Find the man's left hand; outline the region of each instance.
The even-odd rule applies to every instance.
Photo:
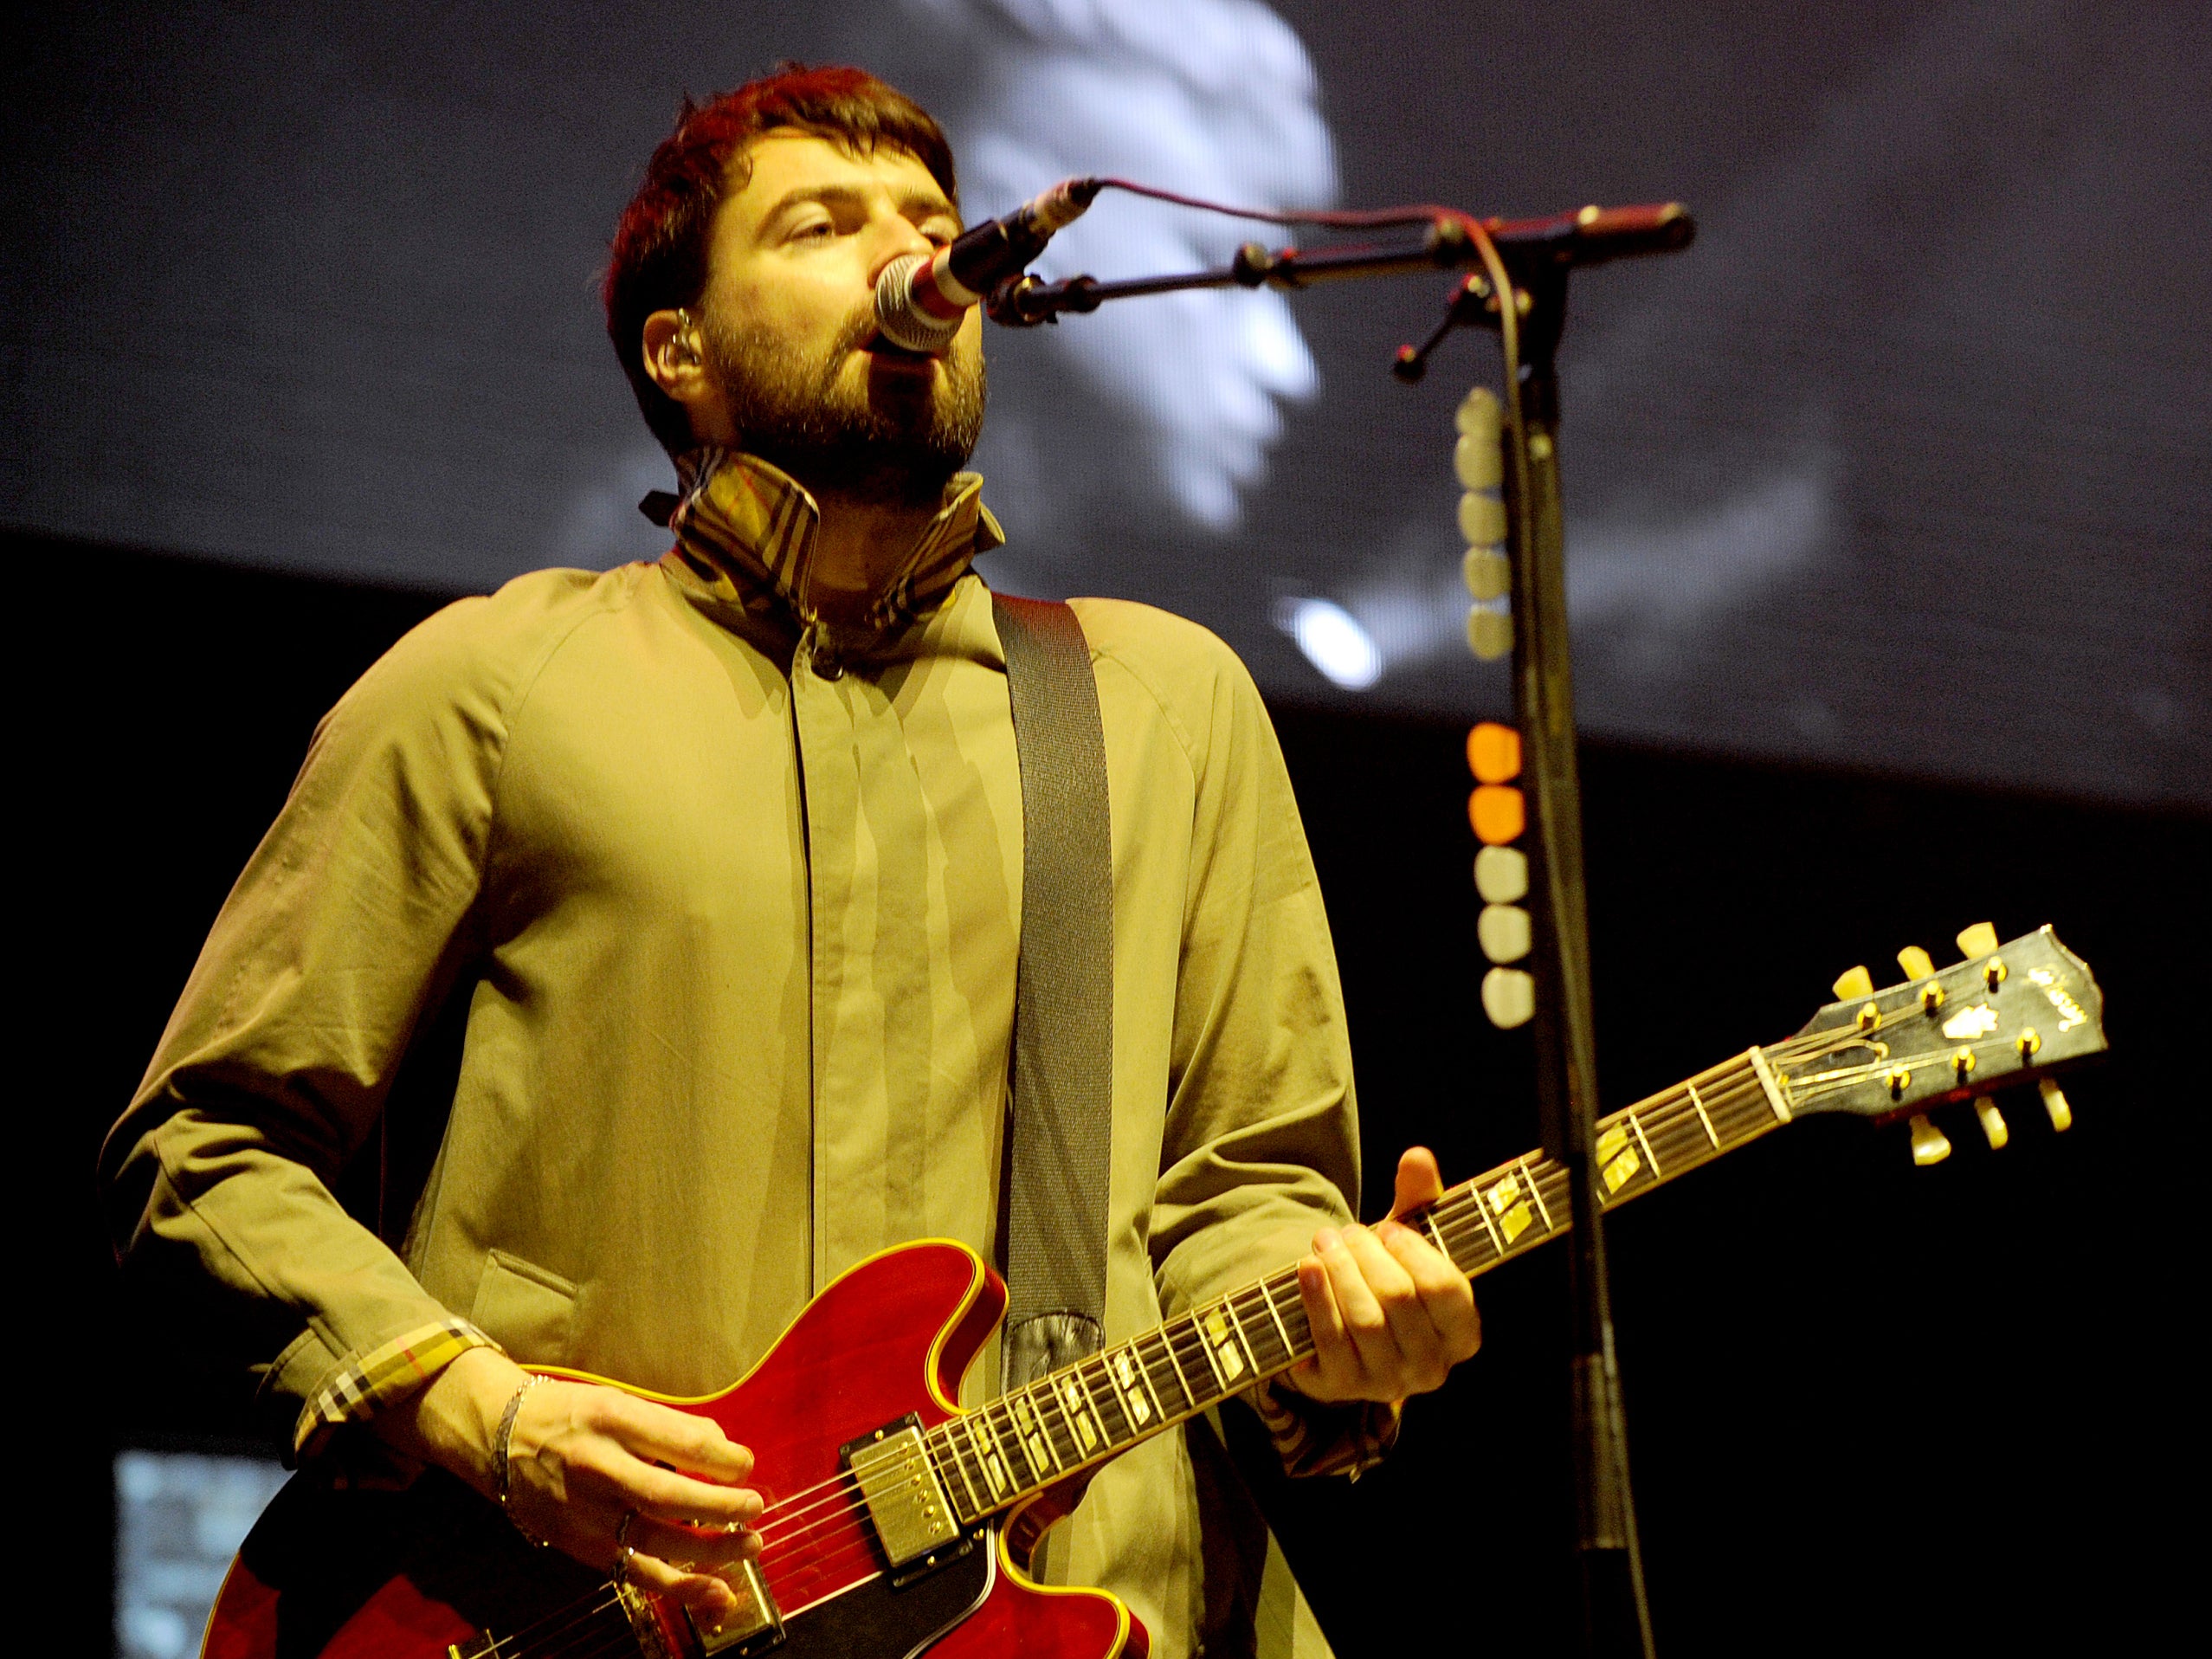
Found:
[[[1392,1217],[1374,1227],[1323,1228],[1313,1238],[1313,1255],[1298,1263],[1301,1297],[1315,1343],[1315,1353],[1287,1373],[1286,1380],[1306,1396],[1326,1403],[1363,1400],[1392,1403],[1441,1387],[1451,1367],[1475,1353],[1481,1332],[1470,1283],[1429,1241],[1396,1218],[1441,1197],[1442,1188],[1436,1159],[1427,1148],[1415,1147],[1403,1153],[1396,1170]]]

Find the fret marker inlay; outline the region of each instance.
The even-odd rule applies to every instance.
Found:
[[[1596,1143],[1596,1157],[1608,1192],[1617,1192],[1639,1170],[1641,1164],[1637,1152],[1628,1146],[1628,1131],[1618,1123],[1603,1132]]]

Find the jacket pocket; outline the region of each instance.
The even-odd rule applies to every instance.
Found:
[[[520,1362],[531,1364],[565,1363],[570,1355],[577,1288],[574,1282],[512,1254],[495,1249],[487,1252],[470,1313],[472,1321]]]

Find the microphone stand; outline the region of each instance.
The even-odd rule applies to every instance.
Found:
[[[1593,1659],[1654,1659],[1654,1649],[1630,1487],[1595,1151],[1598,1111],[1580,800],[1564,581],[1557,348],[1564,329],[1569,274],[1576,268],[1686,247],[1695,225],[1678,203],[1484,223],[1490,254],[1460,218],[1439,216],[1416,245],[1269,250],[1252,242],[1224,269],[1102,283],[1085,275],[1051,284],[1026,274],[1002,286],[987,301],[994,320],[1014,326],[1036,325],[1113,300],[1204,287],[1297,287],[1426,269],[1486,267],[1455,287],[1443,320],[1422,346],[1401,348],[1392,371],[1409,384],[1422,378],[1428,356],[1455,327],[1485,326],[1504,334],[1509,376],[1504,477],[1514,622],[1512,672],[1531,826],[1526,836],[1533,927],[1529,967],[1538,984],[1534,1033],[1544,1150],[1570,1172],[1572,1423],[1575,1449],[1581,1650]],[[1501,300],[1495,273],[1509,280],[1511,300]],[[1500,307],[1511,304],[1515,321],[1507,331]]]

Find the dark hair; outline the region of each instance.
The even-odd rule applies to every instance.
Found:
[[[642,341],[644,320],[656,310],[696,306],[706,285],[713,222],[722,199],[750,178],[741,152],[764,132],[785,128],[822,137],[862,155],[887,144],[919,159],[957,206],[958,196],[951,151],[938,125],[918,104],[879,79],[857,68],[786,63],[774,73],[697,105],[686,97],[674,132],[655,150],[640,187],[617,222],[603,288],[609,334],[648,426],[673,455],[693,443],[687,412],[655,384],[645,370]]]

